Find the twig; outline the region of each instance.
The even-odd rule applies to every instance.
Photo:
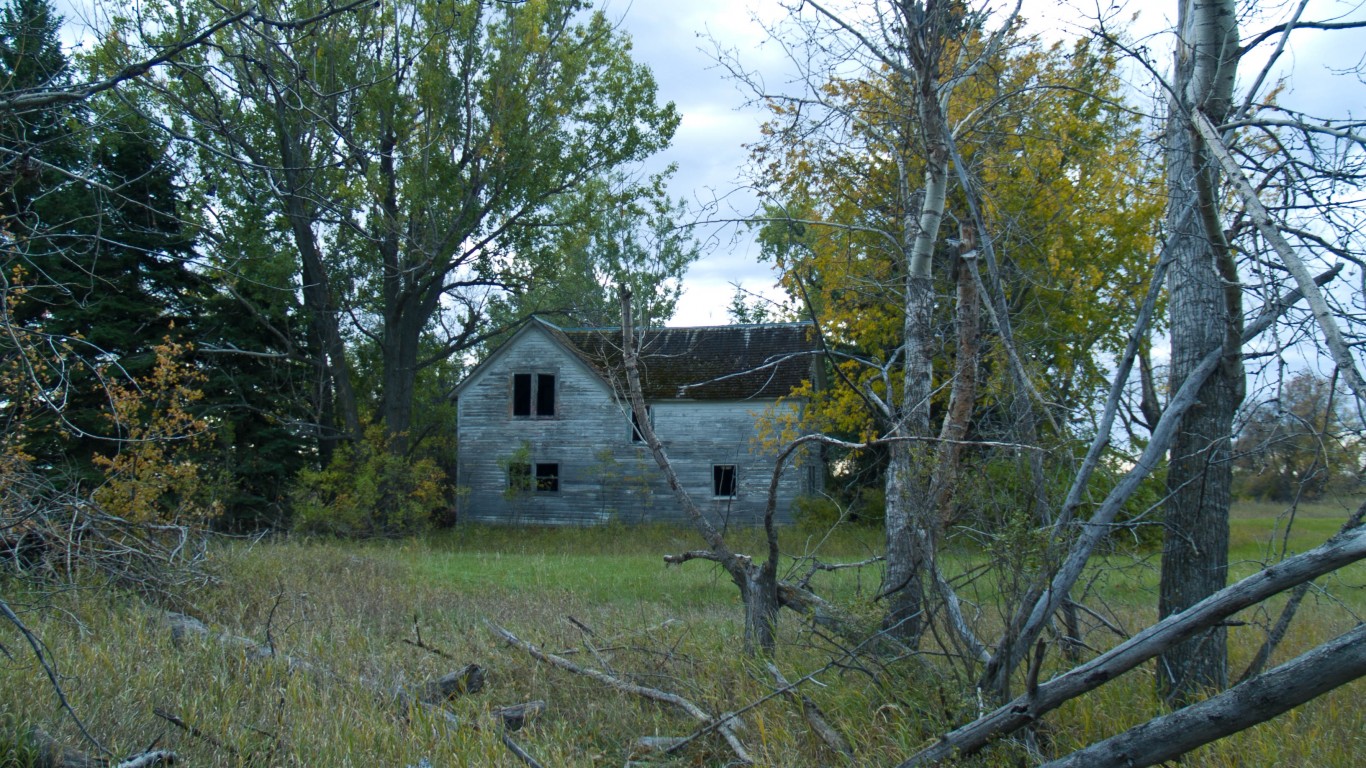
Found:
[[[420,626],[416,615],[414,621],[414,629],[416,640],[402,639],[402,642],[427,651],[452,661],[456,660],[452,655],[440,649],[430,645],[421,639]]]
[[[0,613],[18,629],[25,639],[48,678],[51,686],[58,698],[60,704],[78,728],[85,739],[106,755],[113,754],[91,735],[82,721],[71,706],[58,679],[56,671],[45,653],[43,644],[27,627],[4,600],[0,597]]]
[[[1081,611],[1089,615],[1101,625],[1115,634],[1123,640],[1129,639],[1130,635],[1122,629],[1110,621],[1103,615],[1081,603],[1069,600],[1066,602],[1076,609]]]
[[[616,675],[616,673],[609,661],[605,658],[597,647],[592,642],[590,638],[595,637],[595,632],[585,624],[572,616],[567,616],[567,620],[585,634],[583,644],[600,665],[610,674]]]
[[[519,745],[505,732],[502,732],[501,738],[504,745],[517,757],[532,768],[543,768],[543,766],[537,761]]]
[[[223,742],[182,719],[176,715],[158,707],[152,709],[154,715],[184,730],[191,735],[207,742],[218,750],[226,751],[234,756],[240,755],[238,750],[231,745]]]
[[[749,711],[779,696],[787,694],[803,683],[814,680],[817,676],[841,664],[843,660],[838,658],[831,661],[824,666],[798,679],[796,683],[788,684],[757,699],[742,707],[714,720],[685,737],[673,740],[664,750],[668,754],[676,753],[696,739]],[[859,648],[852,650],[844,650],[845,658],[855,658]]]
[[[801,705],[805,716],[813,731],[829,748],[850,760],[854,757],[852,750],[846,739],[831,725],[817,705],[807,696],[798,692],[796,686],[791,684],[786,680],[777,666],[770,662],[766,665],[780,689]]]
[[[531,643],[519,638],[507,630],[486,620],[486,627],[509,643],[520,648],[538,660],[572,673],[588,677],[619,691],[636,695],[680,708],[695,719],[715,728],[726,740],[738,759],[747,764],[751,764],[755,761],[750,757],[731,726],[733,715],[717,718],[710,715],[693,703],[675,694],[627,682],[601,671],[582,667],[562,657],[548,653]]]
[[[402,637],[401,642],[427,651],[434,654],[452,661],[456,660],[454,656],[440,649],[430,645],[420,640],[413,640]]]

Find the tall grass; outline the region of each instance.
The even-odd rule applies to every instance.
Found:
[[[416,765],[519,765],[485,715],[490,707],[546,699],[548,713],[513,737],[545,765],[623,765],[637,736],[689,734],[697,724],[679,713],[538,664],[494,639],[483,622],[492,621],[545,648],[642,684],[677,692],[713,713],[737,710],[773,692],[767,671],[738,655],[741,617],[736,589],[716,567],[702,562],[666,568],[660,555],[696,547],[694,538],[675,528],[549,530],[463,527],[429,539],[374,543],[284,540],[254,545],[222,544],[212,554],[223,584],[192,596],[199,618],[332,671],[332,677],[293,673],[281,661],[258,661],[211,639],[172,640],[158,610],[142,601],[89,588],[45,593],[2,587],[59,664],[63,686],[90,729],[118,754],[137,751],[156,738],[194,765]],[[855,745],[857,764],[890,764],[977,712],[982,703],[932,661],[844,664],[826,670],[806,691]],[[1276,765],[1355,766],[1365,751],[1360,682],[1192,756],[1193,766]],[[1063,753],[1156,714],[1150,671],[1138,671],[1072,703],[1049,718],[1037,735],[1045,754]],[[408,717],[355,681],[417,682],[466,663],[480,663],[490,672],[486,691],[456,700],[451,708],[471,726],[449,731],[421,714]],[[781,696],[748,711],[743,739],[763,765],[836,765],[840,761],[809,733],[799,711]],[[33,722],[77,747],[80,735],[62,715],[40,671],[8,634],[0,637],[12,659],[0,658],[0,723]],[[1359,565],[1329,579],[1306,602],[1278,661],[1347,629],[1366,605],[1366,567]],[[1116,554],[1107,559],[1116,568],[1096,582],[1096,592],[1131,630],[1152,619],[1156,580],[1154,560]],[[783,618],[779,664],[791,680],[840,656],[834,642],[808,630],[790,614]],[[1268,558],[1267,538],[1284,530],[1275,511],[1245,510],[1235,518],[1235,559],[1243,570]],[[817,577],[820,590],[873,615],[877,574],[846,571]],[[1277,605],[1247,612],[1230,632],[1235,673],[1252,658]],[[825,559],[857,559],[879,549],[877,532],[850,530],[824,543]],[[721,765],[729,759],[724,744],[710,736],[660,764]],[[1289,539],[1292,548],[1306,548],[1321,531],[1303,523],[1321,521],[1330,533],[1337,523],[1326,513],[1299,516]],[[1019,746],[1000,745],[973,764],[1004,765],[1030,759]],[[153,707],[172,712],[225,746],[192,736],[153,715]],[[814,541],[794,530],[785,532],[784,551],[802,552]],[[410,645],[420,637],[449,658]],[[974,556],[966,551],[954,567],[967,568]]]

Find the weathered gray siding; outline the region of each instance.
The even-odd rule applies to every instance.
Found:
[[[590,525],[616,520],[632,522],[685,519],[644,444],[633,443],[629,417],[604,380],[533,324],[529,324],[461,386],[458,403],[458,482],[465,491],[459,509],[460,520],[541,525]],[[695,501],[717,521],[751,525],[760,521],[774,461],[753,445],[755,419],[772,401],[665,401],[652,403],[655,426],[681,479]],[[552,418],[517,418],[512,416],[512,378],[515,373],[556,374],[556,415]],[[506,465],[525,443],[530,463],[559,463],[559,492],[507,493]],[[808,471],[798,467],[784,475],[778,511],[782,520],[790,520],[791,501],[804,490]],[[713,464],[737,465],[737,498],[713,498]]]

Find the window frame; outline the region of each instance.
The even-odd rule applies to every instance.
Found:
[[[738,464],[713,464],[713,499],[734,499],[738,498],[739,485],[738,480]],[[721,492],[726,489],[728,483],[731,493],[727,494]]]
[[[560,490],[560,462],[534,462],[534,472],[532,478],[535,492],[539,494],[558,494]]]
[[[516,419],[553,419],[558,417],[558,382],[559,376],[557,372],[530,371],[517,371],[512,373],[511,392],[511,416]]]

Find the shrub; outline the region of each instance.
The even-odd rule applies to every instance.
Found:
[[[337,450],[328,466],[320,470],[306,470],[300,473],[293,495],[295,528],[302,532],[346,537],[399,536],[414,534],[426,529],[446,504],[447,492],[442,471],[430,457],[414,460],[394,454],[381,427],[368,428],[363,440]]]

